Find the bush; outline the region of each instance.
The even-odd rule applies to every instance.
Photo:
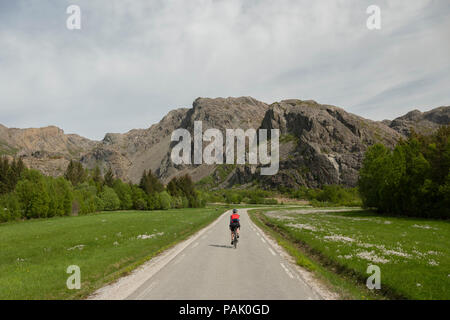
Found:
[[[74,198],[72,206],[72,213],[76,215],[80,214],[84,215],[90,213],[103,210],[103,202],[98,198],[97,193],[97,189],[96,187],[85,182],[77,186],[73,192]]]
[[[19,201],[17,197],[14,193],[8,193],[10,194],[5,194],[0,196],[0,222],[4,222],[8,221],[17,220],[21,217],[20,206]]]
[[[50,199],[48,194],[46,190],[46,187],[43,176],[37,171],[31,169],[26,175],[25,180],[19,181],[16,187],[16,193],[25,217],[28,218],[46,218],[49,211]]]
[[[148,206],[147,201],[147,196],[145,192],[142,189],[135,185],[134,184],[131,188],[131,195],[133,204],[133,208],[137,210],[147,210]]]
[[[138,198],[138,200],[137,198],[134,204],[134,208],[137,210],[147,210],[147,201],[142,198]]]
[[[103,201],[104,205],[104,210],[107,211],[112,211],[120,209],[120,207],[121,203],[119,198],[115,192],[114,189],[105,186],[103,191],[100,195],[100,199]]]
[[[164,191],[160,193],[159,192],[160,208],[163,210],[167,210],[171,208],[172,199],[170,195],[165,191]]]
[[[160,198],[158,194],[154,193],[154,194],[149,195],[147,199],[148,203],[148,209],[151,210],[157,210],[161,208],[160,199]]]
[[[124,210],[128,210],[132,208],[133,206],[132,193],[132,189],[130,185],[125,183],[118,179],[116,179],[113,184],[113,188],[120,200],[120,209]]]
[[[46,190],[50,200],[48,213],[48,217],[70,215],[72,208],[73,194],[70,183],[62,177],[55,179],[47,176],[46,181]]]

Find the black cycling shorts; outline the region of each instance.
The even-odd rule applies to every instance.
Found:
[[[240,223],[238,222],[236,223],[231,223],[229,226],[231,231],[234,231],[234,229],[239,228],[240,228]]]

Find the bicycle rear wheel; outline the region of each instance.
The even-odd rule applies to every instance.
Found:
[[[238,241],[237,237],[236,228],[233,232],[234,236],[234,240],[233,242],[235,250],[237,247],[237,243]]]

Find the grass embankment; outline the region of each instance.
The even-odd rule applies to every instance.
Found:
[[[139,211],[113,212],[74,217],[66,217],[1,224],[0,229],[0,299],[75,299],[82,298],[105,284],[122,276],[165,249],[186,238],[213,221],[225,210],[207,209],[182,209],[163,211]],[[71,276],[65,272],[69,265],[78,265],[81,271],[81,290],[69,290],[66,286],[67,277]]]
[[[380,216],[368,211],[362,211],[326,213],[305,213],[306,208],[286,210],[258,210],[251,213],[252,219],[267,230],[297,259],[297,263],[313,271],[337,288],[344,298],[357,299],[374,298],[433,299],[450,299],[450,223],[446,221]],[[366,273],[368,265],[378,265],[381,270],[381,290],[368,290],[365,286],[366,280],[370,275]]]

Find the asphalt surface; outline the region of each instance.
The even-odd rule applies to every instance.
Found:
[[[237,249],[231,246],[230,232],[228,228],[229,214],[220,217],[218,222],[183,250],[160,270],[136,289],[127,299],[206,299],[229,300],[300,299],[320,299],[319,295],[311,289],[297,272],[269,242],[250,220],[245,209],[239,211],[241,218],[241,234]]]

